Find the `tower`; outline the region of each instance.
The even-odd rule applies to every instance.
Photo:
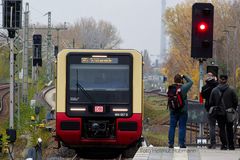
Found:
[[[166,54],[166,41],[165,28],[164,19],[163,21],[164,17],[163,18],[166,8],[166,0],[162,0],[161,9],[161,22],[160,37],[160,57],[164,57]]]

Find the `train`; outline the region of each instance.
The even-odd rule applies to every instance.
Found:
[[[94,152],[101,150],[113,150],[120,151],[127,157],[132,157],[143,140],[142,135],[143,105],[143,61],[142,56],[137,50],[112,50],[90,49],[65,49],[57,54],[56,76],[56,140],[64,146],[78,150],[77,151],[94,149]]]

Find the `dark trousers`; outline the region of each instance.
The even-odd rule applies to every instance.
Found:
[[[173,145],[174,144],[175,130],[175,129],[177,125],[178,122],[179,124],[179,139],[178,141],[180,146],[181,146],[185,145],[186,129],[186,125],[188,117],[188,113],[186,112],[181,112],[177,113],[172,111],[170,111],[170,124],[168,136],[169,141],[169,145]]]
[[[233,142],[234,137],[233,130],[233,123],[227,122],[226,125],[227,134],[228,142],[229,147],[233,147],[234,145],[234,140]]]
[[[215,131],[216,127],[216,119],[208,115],[209,130],[210,137],[210,141],[212,145],[216,144],[216,135]]]
[[[226,117],[224,116],[221,116],[217,117],[217,120],[220,131],[219,133],[221,142],[223,143],[221,144],[227,146],[227,143],[229,147],[230,147],[234,146],[234,142],[233,141],[234,137],[233,132],[233,123],[227,122]]]

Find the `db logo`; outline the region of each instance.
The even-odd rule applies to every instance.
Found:
[[[100,113],[104,112],[104,107],[102,106],[95,106],[94,108],[94,112]]]

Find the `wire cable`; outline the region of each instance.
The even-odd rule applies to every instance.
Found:
[[[12,153],[13,153],[14,143],[12,146],[12,151],[11,151],[9,146],[8,145],[8,150],[11,160],[14,160]]]

